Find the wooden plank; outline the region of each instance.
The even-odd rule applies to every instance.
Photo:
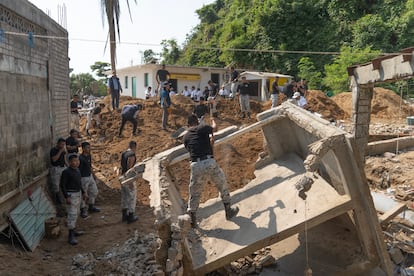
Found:
[[[302,159],[294,154],[288,154],[279,160],[255,171],[256,178],[243,188],[235,192],[232,197],[232,202],[240,208],[239,215],[230,221],[225,220],[224,211],[220,199],[212,199],[201,205],[198,214],[201,219],[200,225],[200,242],[191,245],[190,249],[193,257],[193,267],[198,274],[206,273],[266,246],[277,242],[302,231],[306,228],[310,228],[339,215],[343,214],[352,209],[352,201],[348,195],[339,195],[333,187],[320,177],[316,179],[308,193],[306,202],[298,197],[298,192],[295,188],[295,184],[305,173]]]
[[[389,210],[379,217],[379,221],[381,225],[385,225],[386,224],[396,216],[403,211],[407,209],[407,207],[405,203],[401,203],[399,204],[398,204]]]

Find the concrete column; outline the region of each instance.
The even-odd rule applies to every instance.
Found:
[[[259,94],[260,100],[260,101],[264,101],[268,100],[268,90],[266,84],[266,80],[267,79],[263,78],[261,80],[261,93]]]
[[[360,86],[356,81],[352,87],[353,110],[352,112],[353,122],[353,135],[355,139],[359,153],[360,160],[364,163],[364,159],[369,136],[369,129],[371,109],[371,102],[373,95],[373,84]]]

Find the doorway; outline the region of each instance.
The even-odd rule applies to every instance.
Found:
[[[136,77],[132,77],[131,80],[131,81],[132,97],[135,98],[136,98]]]

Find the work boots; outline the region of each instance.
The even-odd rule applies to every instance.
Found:
[[[72,229],[74,230],[72,230],[73,232],[75,237],[77,237],[83,235],[85,232],[81,230]]]
[[[101,211],[101,209],[96,207],[96,206],[93,205],[95,204],[89,204],[88,212],[91,213],[96,213]]]
[[[81,208],[80,216],[83,218],[84,218],[88,217],[88,213],[86,208]]]
[[[68,243],[72,245],[77,245],[78,243],[78,242],[75,238],[75,231],[73,229],[69,229]]]
[[[122,209],[122,222],[127,222],[128,216],[128,209]]]
[[[224,203],[226,218],[228,220],[229,220],[238,214],[239,210],[239,208],[237,207],[232,208],[230,204],[231,203]]]
[[[138,220],[138,217],[133,213],[129,213],[127,220],[128,225],[129,224],[134,222]]]

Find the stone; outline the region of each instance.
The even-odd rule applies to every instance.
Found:
[[[167,273],[171,273],[175,268],[174,266],[174,262],[172,260],[168,259],[167,258],[166,265],[166,269],[165,269]]]
[[[187,233],[191,228],[191,217],[187,214],[182,215],[178,216],[178,224],[180,228],[183,233]]]
[[[181,232],[181,228],[177,223],[173,223],[172,225],[171,223],[171,230],[172,232],[176,232],[180,233]]]
[[[404,261],[404,257],[400,249],[398,248],[392,248],[388,251],[393,262],[398,265],[399,264],[400,264]]]
[[[180,266],[177,270],[177,276],[183,276],[184,274],[184,270],[183,266]]]
[[[168,250],[168,259],[175,261],[177,257],[178,253],[178,250],[174,248],[170,247]]]
[[[275,258],[272,255],[268,255],[266,256],[261,259],[260,260],[258,264],[262,266],[262,267],[266,267],[274,265],[276,262]]]

